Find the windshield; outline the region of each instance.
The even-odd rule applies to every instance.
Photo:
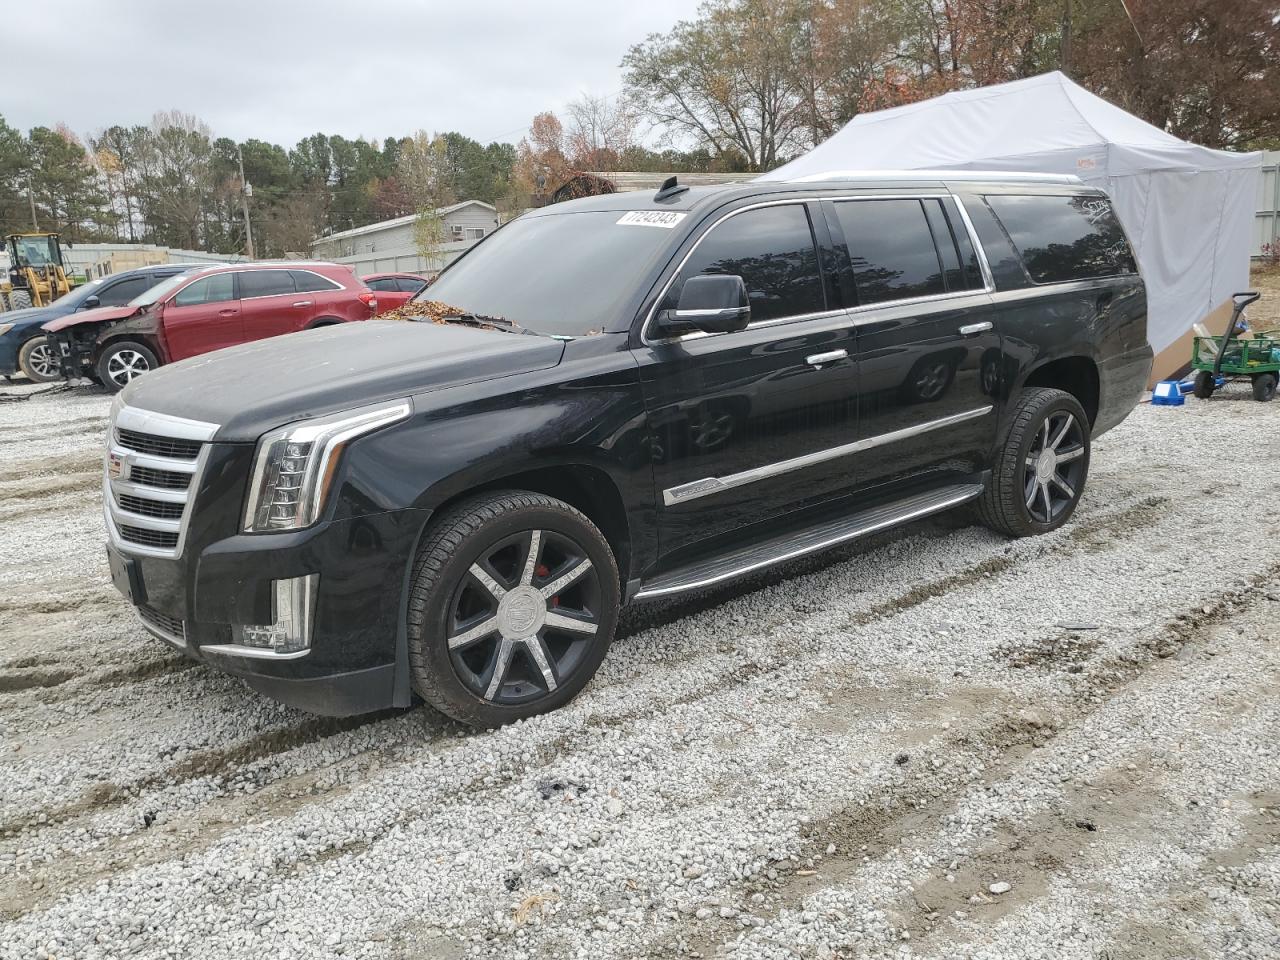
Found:
[[[141,294],[130,301],[128,305],[132,307],[143,307],[148,306],[162,299],[169,293],[188,279],[189,274],[179,274],[168,278],[149,288]]]
[[[560,214],[520,218],[502,227],[447,270],[414,299],[439,301],[478,316],[505,319],[538,333],[576,337],[596,333],[617,323],[618,315],[657,256],[669,246],[672,230],[618,221],[635,215],[618,210]]]
[[[52,236],[38,236],[17,236],[14,241],[17,257],[17,266],[43,267],[60,264],[57,246]]]

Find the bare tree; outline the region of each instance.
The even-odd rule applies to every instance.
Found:
[[[580,170],[611,171],[619,169],[620,158],[637,143],[638,114],[625,98],[612,98],[585,93],[566,107],[569,118],[569,127],[565,137],[565,145],[571,165]]]

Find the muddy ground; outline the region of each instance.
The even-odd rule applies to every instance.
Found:
[[[924,524],[706,596],[631,610],[601,674],[568,709],[492,733],[472,733],[420,708],[352,720],[321,720],[273,704],[149,638],[106,578],[98,485],[106,396],[84,388],[0,404],[0,956],[19,957],[1007,957],[1280,957],[1280,696],[1280,403],[1255,404],[1243,390],[1174,410],[1144,407],[1096,445],[1089,487],[1074,522],[1051,536],[1012,543],[955,518]]]

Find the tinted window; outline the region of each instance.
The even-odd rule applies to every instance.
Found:
[[[396,282],[400,292],[416,293],[422,290],[426,285],[426,280],[402,278],[398,278]]]
[[[852,263],[859,305],[937,294],[945,292],[942,269],[920,199],[898,200],[864,200],[836,203],[835,207]]]
[[[235,299],[233,273],[222,273],[199,279],[181,290],[175,297],[174,302],[176,306],[187,306],[226,301]]]
[[[398,292],[398,287],[395,278],[377,278],[379,279],[367,280],[365,282],[370,289],[375,291]]]
[[[340,289],[339,285],[329,279],[308,271],[289,271],[294,283],[297,292],[311,292]]]
[[[296,293],[296,289],[290,271],[284,270],[256,270],[240,273],[240,299]]]
[[[749,294],[752,322],[825,311],[826,305],[815,244],[806,209],[801,204],[787,204],[750,210],[732,217],[712,229],[695,249],[681,272],[681,281],[674,285],[667,298],[667,305],[673,308],[677,303],[683,280],[699,274],[726,274],[742,276]]]
[[[966,283],[967,289],[982,289],[986,287],[977,255],[967,228],[954,199],[948,198],[941,202],[953,238],[957,246]]]
[[[99,295],[100,305],[105,306],[117,306],[124,305],[156,283],[154,279],[144,276],[140,276],[118,282],[104,289]]]
[[[431,287],[421,294],[474,314],[508,319],[540,333],[581,336],[597,330],[623,328],[633,321],[639,290],[658,264],[670,258],[673,230],[635,223],[626,212],[615,210],[525,215],[496,230],[445,269]]]
[[[961,269],[958,250],[949,224],[944,216],[940,199],[925,199],[922,204],[943,270],[945,286],[948,291],[964,290],[966,286],[965,278]]]
[[[974,226],[975,232],[983,248],[996,287],[1001,290],[1015,289],[1028,287],[1030,283],[1018,257],[1003,228],[988,205],[979,197],[970,197],[964,199],[965,208]]]
[[[1137,272],[1134,258],[1109,200],[1094,196],[1021,196],[993,195],[986,198],[1004,226],[1033,280],[1038,283],[1050,283],[1110,276]]]

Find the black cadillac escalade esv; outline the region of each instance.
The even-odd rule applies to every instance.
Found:
[[[965,503],[987,524],[1012,537],[1049,532],[1072,516],[1088,475],[1091,440],[1127,416],[1149,378],[1145,288],[1107,196],[1066,177],[898,174],[754,184],[591,197],[529,212],[472,248],[419,297],[448,305],[441,321],[347,324],[237,347],[173,365],[131,383],[113,406],[103,487],[112,576],[153,634],[268,695],[318,713],[349,714],[410,704],[413,693],[468,724],[493,725],[555,708],[579,693],[606,654],[622,603],[695,590]]]

